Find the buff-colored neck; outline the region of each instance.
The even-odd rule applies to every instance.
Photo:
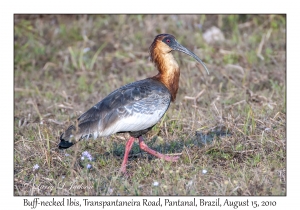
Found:
[[[152,78],[155,79],[161,82],[167,87],[170,92],[172,97],[172,101],[176,100],[176,95],[178,90],[180,73],[179,67],[175,59],[171,53],[171,51],[167,53],[163,53],[165,52],[160,48],[159,44],[155,46],[150,50],[151,60],[153,61],[159,72],[157,75]]]

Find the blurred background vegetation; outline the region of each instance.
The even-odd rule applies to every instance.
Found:
[[[14,15],[14,153],[15,195],[286,195],[285,167],[286,163],[286,16],[278,14],[258,15],[247,15],[226,15]],[[63,152],[57,149],[60,133],[82,113],[120,86],[155,75],[156,71],[149,59],[148,49],[155,36],[161,33],[173,34],[179,42],[199,56],[206,64],[210,71],[209,75],[189,57],[178,52],[174,53],[181,69],[180,85],[176,102],[172,104],[163,119],[144,137],[151,147],[164,153],[181,152],[181,160],[177,163],[166,163],[140,152],[137,144],[134,145],[129,164],[130,177],[122,177],[119,173],[125,143],[128,137],[125,133],[92,141],[85,141]],[[84,151],[89,151],[94,158],[91,169],[87,169],[86,162],[81,161],[80,154]],[[93,187],[87,189],[71,190],[67,187],[75,183]],[[39,169],[33,168],[38,163]],[[66,186],[58,187],[63,182]],[[160,184],[153,186],[154,181]],[[39,186],[54,186],[45,188]]]

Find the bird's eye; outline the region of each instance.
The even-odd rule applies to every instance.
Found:
[[[170,40],[169,39],[165,40],[168,42],[166,43],[170,43]]]

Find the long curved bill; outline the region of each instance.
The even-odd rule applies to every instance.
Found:
[[[206,70],[209,75],[209,73],[208,68],[206,66],[199,57],[192,52],[186,48],[184,47],[176,41],[175,47],[174,45],[172,46],[173,50],[176,50],[184,53],[192,57],[200,63]]]

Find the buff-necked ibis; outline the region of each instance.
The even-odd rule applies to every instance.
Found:
[[[126,144],[124,158],[121,167],[121,171],[125,173],[129,153],[133,145],[135,138],[138,138],[140,148],[145,151],[159,158],[169,161],[177,161],[180,156],[169,156],[161,154],[149,148],[144,141],[142,135],[148,132],[162,117],[167,110],[171,101],[175,100],[178,88],[180,73],[179,67],[171,52],[174,50],[182,52],[196,59],[208,71],[203,62],[192,52],[178,43],[173,35],[167,34],[161,34],[156,36],[150,47],[150,54],[151,60],[157,68],[158,74],[152,77],[125,85],[114,91],[83,114],[78,118],[76,123],[67,128],[65,132],[60,137],[59,149],[64,149],[68,148],[80,140],[85,138],[107,136],[112,134],[128,132],[131,136]]]

